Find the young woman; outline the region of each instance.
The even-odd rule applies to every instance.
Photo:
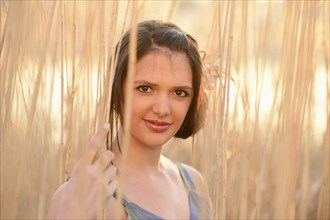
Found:
[[[99,189],[99,184],[104,183],[104,189],[102,193],[105,204],[106,218],[113,219],[115,213],[119,211],[121,219],[187,219],[212,218],[211,204],[205,182],[199,172],[190,166],[174,162],[162,155],[162,146],[173,137],[186,138],[196,133],[203,123],[205,108],[205,99],[202,86],[203,68],[201,59],[196,41],[174,24],[151,20],[139,23],[137,31],[137,59],[136,70],[133,82],[133,88],[128,87],[126,82],[128,61],[130,32],[127,32],[117,46],[118,58],[112,89],[112,95],[110,107],[110,125],[106,124],[91,140],[86,151],[74,168],[70,179],[55,192],[49,211],[49,218],[96,218]],[[132,89],[131,128],[125,132],[122,126],[124,122],[125,95],[129,89]],[[119,175],[125,175],[125,179],[120,210],[115,210],[117,197],[116,188]],[[130,137],[129,147],[127,151],[128,157],[125,172],[121,172],[122,151],[124,134]],[[110,149],[101,155],[97,154],[98,148],[108,133],[111,137]],[[111,134],[117,134],[113,138]]]

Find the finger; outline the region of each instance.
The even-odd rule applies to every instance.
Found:
[[[111,165],[112,166],[110,166],[105,170],[104,175],[104,182],[107,186],[109,183],[109,182],[114,181],[112,180],[116,179],[116,175],[117,169],[116,167]]]
[[[106,198],[107,200],[111,198],[113,195],[116,189],[117,189],[118,183],[117,179],[113,179],[106,187]]]
[[[114,157],[114,155],[110,150],[106,150],[106,151],[102,153],[101,158],[100,156],[101,164],[102,168],[105,169],[109,167],[111,161]]]
[[[102,128],[97,131],[97,132],[92,138],[89,143],[88,142],[87,148],[83,156],[83,160],[86,162],[91,164],[97,154],[99,147],[102,143],[106,137],[108,132],[109,132],[110,126],[108,123],[105,123]]]

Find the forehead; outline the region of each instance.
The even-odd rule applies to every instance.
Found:
[[[135,80],[142,80],[155,81],[155,83],[170,83],[179,85],[183,84],[192,86],[192,80],[193,76],[191,67],[187,55],[183,53],[179,52],[175,52],[165,48],[157,48],[157,49],[147,54],[137,61],[136,70]]]

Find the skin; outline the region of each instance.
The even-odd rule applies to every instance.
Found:
[[[157,50],[146,55],[140,59],[136,66],[136,72],[134,80],[132,103],[132,107],[131,136],[131,147],[153,147],[159,149],[165,143],[175,135],[181,126],[189,108],[192,98],[193,93],[192,82],[192,72],[186,55],[179,53],[175,53],[168,51],[159,51]],[[124,83],[124,95],[128,89]]]
[[[130,139],[127,162],[125,172],[121,172],[120,166],[121,162],[121,154],[116,140],[112,144],[114,159],[111,152],[107,152],[94,163],[92,163],[96,147],[104,138],[103,133],[92,138],[97,140],[87,149],[88,159],[85,164],[78,162],[75,168],[79,171],[86,169],[91,172],[84,176],[84,182],[103,182],[108,189],[104,199],[106,206],[106,217],[110,219],[115,217],[114,211],[116,199],[111,196],[117,184],[118,175],[125,175],[125,182],[123,188],[124,195],[141,207],[165,219],[189,219],[190,215],[188,192],[181,178],[176,164],[161,154],[163,144],[170,140],[180,128],[188,111],[193,96],[192,73],[188,59],[185,54],[171,51],[163,48],[154,51],[144,56],[137,62],[133,88],[127,88],[126,83],[123,84],[124,93],[130,89],[132,90],[132,103]],[[80,182],[74,175],[77,171],[73,170],[73,175],[68,182],[61,186],[54,196],[55,205],[51,206],[50,216],[56,216],[52,210],[62,210],[64,214],[69,213],[67,204],[78,201],[78,197],[73,195]],[[198,192],[202,195],[208,195],[206,184],[198,171],[188,165],[184,165],[188,171]],[[97,187],[94,183],[84,190],[87,199],[83,200],[84,207],[90,207],[97,199],[97,191],[93,187]],[[97,175],[92,174],[100,167],[100,164],[109,164],[111,160],[118,169],[117,176],[114,174],[114,166],[101,166],[108,173],[104,179],[95,181]],[[124,208],[120,205],[119,215],[121,219],[128,218]],[[118,140],[122,147],[124,131],[121,127],[118,133]],[[91,209],[87,216],[90,220],[96,217],[96,209]],[[97,165],[98,168],[90,168]],[[57,215],[61,217],[66,215]],[[206,200],[210,199],[206,196]]]
[[[59,187],[53,196],[48,213],[48,219],[96,219],[96,212],[97,214],[96,205],[99,197],[97,196],[101,195],[102,202],[107,203],[111,198],[117,186],[116,174],[117,168],[109,164],[114,157],[112,152],[108,151],[98,154],[99,147],[104,141],[109,130],[109,124],[105,124],[103,128],[96,133],[88,144],[84,153],[79,161],[75,165],[69,180]],[[98,190],[103,186],[102,193]]]

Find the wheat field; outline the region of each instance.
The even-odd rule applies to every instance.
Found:
[[[172,140],[164,147],[164,153],[173,159],[191,164],[201,171],[207,182],[214,208],[214,219],[330,219],[329,179],[330,155],[329,149],[330,117],[330,76],[329,71],[330,1],[325,0],[287,1],[283,0],[215,1],[116,1],[100,0],[94,1],[72,0],[55,1],[11,0],[0,0],[0,59],[1,149],[1,219],[44,219],[53,191],[68,177],[73,166],[83,151],[88,140],[96,130],[107,118],[110,86],[113,69],[110,58],[114,53],[114,48],[121,35],[133,23],[147,19],[160,19],[173,22],[196,38],[199,44],[205,65],[205,88],[209,101],[207,120],[204,128],[192,138],[185,140]]]

